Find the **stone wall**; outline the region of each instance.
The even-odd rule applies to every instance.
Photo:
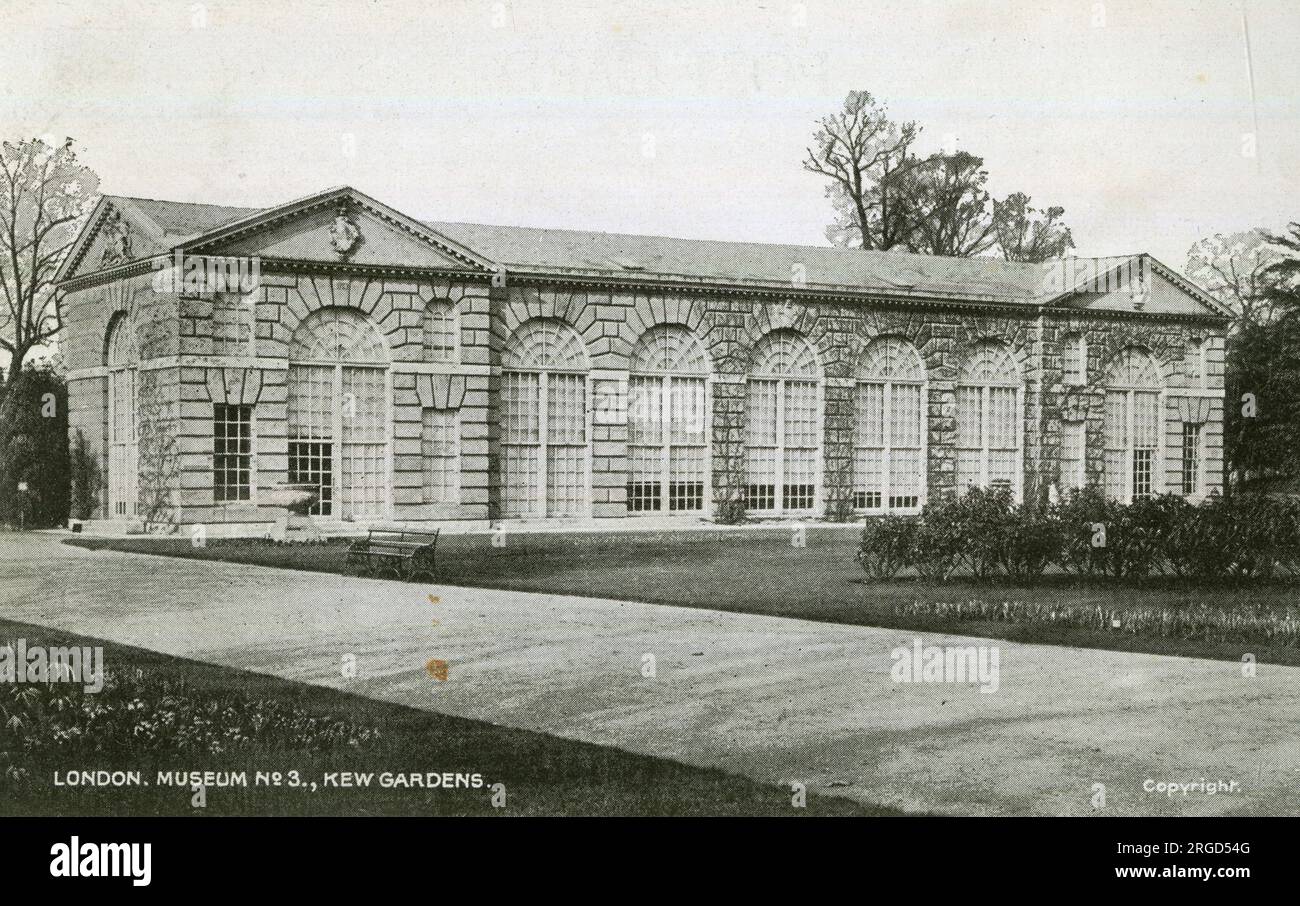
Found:
[[[750,352],[769,331],[788,328],[805,336],[818,354],[823,378],[821,513],[829,519],[850,516],[856,363],[873,338],[901,336],[916,347],[927,369],[927,493],[932,500],[955,489],[956,379],[974,343],[1001,342],[1013,353],[1024,383],[1024,496],[1040,498],[1059,477],[1060,424],[1064,415],[1086,418],[1089,480],[1101,480],[1105,367],[1108,360],[1129,344],[1144,347],[1160,362],[1165,389],[1165,486],[1176,490],[1181,422],[1204,422],[1206,489],[1220,487],[1223,401],[1223,339],[1202,322],[1066,309],[1039,312],[919,303],[908,307],[868,301],[763,301],[737,293],[650,293],[615,287],[577,290],[517,284],[491,289],[483,283],[263,273],[260,289],[249,300],[154,291],[149,273],[70,293],[63,299],[64,351],[69,368],[69,431],[81,430],[105,463],[107,446],[105,339],[111,324],[119,318],[133,330],[150,398],[148,457],[142,445],[141,462],[162,478],[141,485],[141,499],[168,501],[168,523],[266,523],[282,511],[256,501],[220,504],[213,499],[213,405],[221,402],[254,405],[255,487],[266,490],[287,482],[287,377],[290,338],[302,319],[324,306],[344,306],[364,312],[383,335],[389,353],[392,514],[396,520],[493,519],[500,515],[498,398],[501,352],[511,333],[530,318],[557,318],[571,325],[584,340],[591,365],[591,492],[594,517],[626,516],[627,414],[607,402],[626,398],[629,354],[643,332],[662,323],[681,324],[699,336],[711,358],[712,507],[715,518],[737,517],[744,483],[746,384]],[[426,504],[422,489],[421,409],[459,403],[461,471],[459,504]],[[460,344],[457,360],[445,364],[423,360],[423,310],[434,299],[455,307]],[[1064,387],[1062,343],[1073,332],[1087,338],[1089,381],[1083,388]],[[1185,357],[1192,338],[1207,340],[1207,378],[1188,387]],[[216,326],[234,310],[247,326],[232,333]]]
[[[601,380],[626,383],[629,354],[642,332],[659,323],[679,323],[699,335],[712,359],[713,508],[716,515],[734,511],[744,482],[745,378],[750,350],[771,329],[793,329],[807,338],[818,352],[824,380],[822,514],[832,519],[848,516],[851,487],[855,369],[863,350],[878,336],[899,336],[913,343],[928,372],[927,494],[931,501],[955,490],[957,421],[956,382],[966,358],[976,343],[992,341],[1006,345],[1018,364],[1024,387],[1024,498],[1045,500],[1050,484],[1058,482],[1061,410],[1084,406],[1088,421],[1087,470],[1091,480],[1101,481],[1103,377],[1109,359],[1130,344],[1146,348],[1160,362],[1166,390],[1165,477],[1169,490],[1177,489],[1180,422],[1179,400],[1184,398],[1182,362],[1188,340],[1201,336],[1210,343],[1208,381],[1196,393],[1210,400],[1206,434],[1206,489],[1219,487],[1222,435],[1223,339],[1204,324],[1071,311],[1040,316],[1035,310],[966,311],[955,306],[900,307],[868,302],[766,302],[732,296],[641,293],[516,286],[497,294],[498,315],[493,321],[493,352],[497,356],[513,331],[530,318],[558,318],[578,330]],[[623,515],[623,485],[626,472],[626,421],[619,425],[596,426],[593,474],[594,515]],[[1063,387],[1061,341],[1067,333],[1081,332],[1089,339],[1088,385],[1077,389]]]

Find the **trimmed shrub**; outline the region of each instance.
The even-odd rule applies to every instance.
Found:
[[[1062,545],[1057,561],[1062,568],[1078,575],[1103,574],[1107,571],[1109,552],[1106,546],[1109,542],[1107,526],[1114,527],[1119,521],[1119,504],[1106,498],[1098,487],[1090,485],[1082,489],[1071,490],[1052,510],[1062,536]]]
[[[962,559],[974,578],[983,580],[995,575],[1003,562],[1005,541],[1014,518],[1013,495],[1009,488],[1001,487],[991,489],[973,488],[954,500],[951,513],[960,534]]]
[[[913,562],[918,520],[894,515],[869,518],[865,522],[856,558],[870,577],[881,579],[893,578],[903,568]]]
[[[1011,511],[1004,523],[999,540],[999,564],[1008,576],[1021,582],[1039,578],[1048,565],[1058,561],[1065,542],[1065,532],[1059,519],[1051,512],[1043,512],[1031,505],[1019,505]]]
[[[873,578],[890,578],[908,566],[930,581],[946,581],[960,564],[975,578],[984,581],[1001,573],[1022,583],[1037,579],[1053,563],[1074,574],[1139,579],[1157,573],[1196,578],[1269,578],[1281,575],[1300,575],[1300,498],[1261,494],[1237,494],[1228,499],[1215,495],[1197,506],[1176,495],[1161,495],[1122,505],[1106,498],[1099,488],[1078,489],[1047,511],[1030,504],[1015,505],[1009,489],[972,489],[959,498],[947,498],[925,507],[920,518],[881,517],[867,520],[856,557]]]
[[[963,546],[961,527],[956,517],[956,501],[944,498],[940,503],[925,506],[916,526],[909,565],[916,569],[920,576],[928,581],[943,582],[949,578],[960,562]]]

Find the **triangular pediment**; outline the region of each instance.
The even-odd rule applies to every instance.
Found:
[[[60,281],[85,274],[108,269],[164,253],[170,246],[157,224],[127,199],[104,195],[91,213],[60,268],[55,280]]]
[[[1225,317],[1230,315],[1223,305],[1189,280],[1148,255],[1137,255],[1121,260],[1119,265],[1099,267],[1094,270],[1080,269],[1084,277],[1048,303],[1061,308],[1115,312],[1143,312],[1155,314],[1200,317]]]
[[[450,269],[480,272],[493,269],[489,261],[417,221],[357,191],[344,187],[251,215],[179,244],[183,252],[217,256],[257,256],[263,259],[368,266]]]
[[[169,257],[176,252],[206,256],[241,256],[308,263],[488,272],[496,265],[464,245],[350,187],[340,187],[268,209],[233,208],[112,196],[101,198],[67,256],[56,279],[60,282],[138,261]]]

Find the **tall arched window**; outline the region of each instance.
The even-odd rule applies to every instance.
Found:
[[[856,509],[871,511],[918,509],[925,497],[925,367],[915,348],[906,341],[891,337],[877,339],[868,346],[859,365],[856,390],[853,474],[853,504]]]
[[[525,322],[513,333],[502,355],[502,499],[506,517],[557,517],[585,515],[589,512],[588,471],[587,374],[589,366],[584,343],[574,330],[559,319],[537,318]]]
[[[106,362],[108,373],[109,460],[108,465],[109,512],[111,517],[127,517],[138,513],[138,438],[136,408],[138,352],[136,347],[134,323],[125,315],[118,315],[112,323],[106,345]]]
[[[457,320],[454,306],[446,300],[432,300],[425,308],[423,320],[423,342],[424,360],[432,362],[455,362],[458,357],[458,341]]]
[[[746,455],[746,508],[754,512],[809,512],[816,507],[820,443],[819,406],[820,370],[814,350],[804,338],[790,330],[777,330],[764,337],[753,352],[747,390]]]
[[[311,514],[345,520],[385,517],[387,509],[387,402],[390,396],[387,383],[387,349],[374,324],[360,312],[349,308],[333,306],[316,310],[301,322],[290,340],[288,387],[288,483],[313,486],[320,494]]]
[[[1162,489],[1160,454],[1162,428],[1161,383],[1159,367],[1149,354],[1135,346],[1121,351],[1111,362],[1106,373],[1105,410],[1105,485],[1107,495],[1124,503],[1151,496]]]
[[[710,370],[708,354],[699,340],[687,328],[677,325],[658,325],[644,333],[633,349],[630,366],[628,409],[628,464],[627,508],[630,513],[663,512],[702,512],[707,494],[708,460],[706,380]]]
[[[983,342],[974,347],[960,375],[957,386],[958,431],[957,487],[959,494],[971,487],[995,488],[1006,487],[1019,499],[1020,493],[1023,394],[1019,370],[1009,350],[1001,343]]]

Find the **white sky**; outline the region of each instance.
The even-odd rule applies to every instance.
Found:
[[[921,122],[926,152],[950,140],[985,158],[995,196],[1023,189],[1038,203],[1064,205],[1082,255],[1108,255],[1144,250],[1181,269],[1191,244],[1205,235],[1300,220],[1300,51],[1300,1],[1132,2],[759,2],[745,3],[501,2],[71,2],[0,0],[0,134],[74,136],[107,193],[263,207],[346,182],[420,218],[822,245],[831,212],[819,179],[800,168],[816,117],[836,109],[849,89],[866,88],[887,101],[896,117]],[[1242,156],[1243,135],[1258,128],[1256,159]],[[1247,14],[1254,83],[1253,101],[1242,24]]]

